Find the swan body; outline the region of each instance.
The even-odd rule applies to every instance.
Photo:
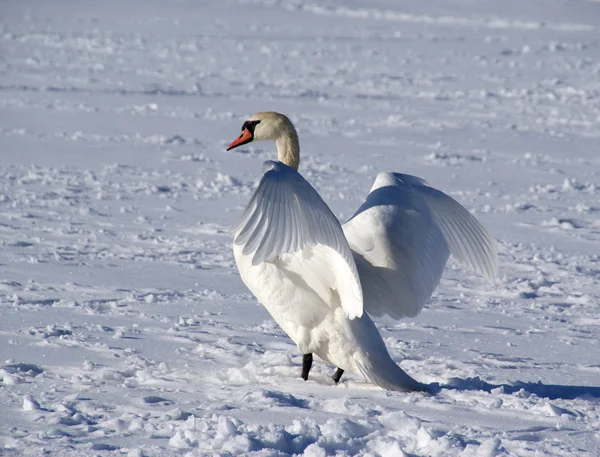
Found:
[[[338,367],[336,382],[345,370],[359,374],[384,389],[404,391],[425,390],[426,386],[413,379],[394,362],[370,316],[390,315],[395,318],[418,315],[439,282],[448,257],[452,255],[472,269],[492,280],[497,271],[497,255],[493,239],[468,211],[449,196],[429,186],[420,178],[396,173],[380,173],[365,201],[350,220],[342,226],[316,191],[297,171],[300,162],[298,138],[292,123],[283,114],[267,112],[254,114],[242,125],[242,134],[228,146],[229,150],[252,141],[271,140],[276,142],[279,161],[265,161],[263,178],[242,215],[232,228],[234,235],[233,252],[242,280],[304,355],[303,377],[307,379],[313,353],[323,360]]]

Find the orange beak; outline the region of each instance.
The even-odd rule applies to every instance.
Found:
[[[251,142],[253,139],[253,134],[246,128],[245,127],[239,137],[232,141],[226,149],[228,151],[234,148],[247,143]]]

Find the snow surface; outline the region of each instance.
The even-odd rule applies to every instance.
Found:
[[[51,1],[6,1],[0,2],[0,381],[0,455],[86,456],[307,455],[458,456],[600,456],[600,2],[558,0],[504,1],[437,0],[416,2],[387,0]],[[387,393],[348,373],[337,387],[330,378],[335,368],[317,362],[307,383],[300,379],[301,354],[241,283],[233,259],[228,228],[247,201],[260,175],[263,160],[274,158],[274,144],[258,143],[227,153],[223,148],[235,137],[246,116],[262,109],[287,113],[299,129],[303,151],[302,171],[342,220],[348,218],[367,193],[378,170],[416,174],[463,202],[499,240],[501,273],[494,286],[451,263],[433,299],[417,319],[381,322],[380,328],[393,357],[417,380],[441,384],[436,395]]]

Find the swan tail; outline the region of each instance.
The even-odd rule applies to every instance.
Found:
[[[419,382],[410,376],[395,363],[387,353],[387,357],[376,360],[363,360],[356,363],[359,373],[370,382],[380,387],[385,390],[392,391],[408,392],[419,391],[425,392],[429,391],[428,385]]]
[[[366,312],[359,318],[345,321],[349,327],[344,333],[352,336],[353,340],[349,346],[356,348],[351,357],[353,369],[349,366],[350,370],[362,375],[370,382],[386,390],[407,392],[416,391],[428,391],[428,386],[417,381],[410,376],[396,364],[390,355],[380,333]],[[340,364],[336,364],[342,368],[345,368]]]

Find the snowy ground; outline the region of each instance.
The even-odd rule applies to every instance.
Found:
[[[62,455],[190,456],[252,452],[258,456],[310,455],[467,456],[599,456],[600,447],[600,2],[558,0],[504,1],[278,0],[46,2],[13,0],[0,5],[0,455]],[[317,363],[307,383],[299,378],[301,354],[242,285],[234,264],[227,229],[250,196],[265,159],[275,157],[273,144],[259,144],[226,154],[223,147],[236,136],[245,116],[264,109],[286,112],[298,126],[304,155],[301,170],[342,220],[350,216],[366,194],[378,170],[390,170],[419,175],[469,207],[500,241],[501,275],[494,286],[451,264],[430,304],[417,319],[381,322],[381,330],[393,356],[414,378],[447,386],[434,395],[387,393],[350,374],[336,387],[330,379],[334,367]]]

